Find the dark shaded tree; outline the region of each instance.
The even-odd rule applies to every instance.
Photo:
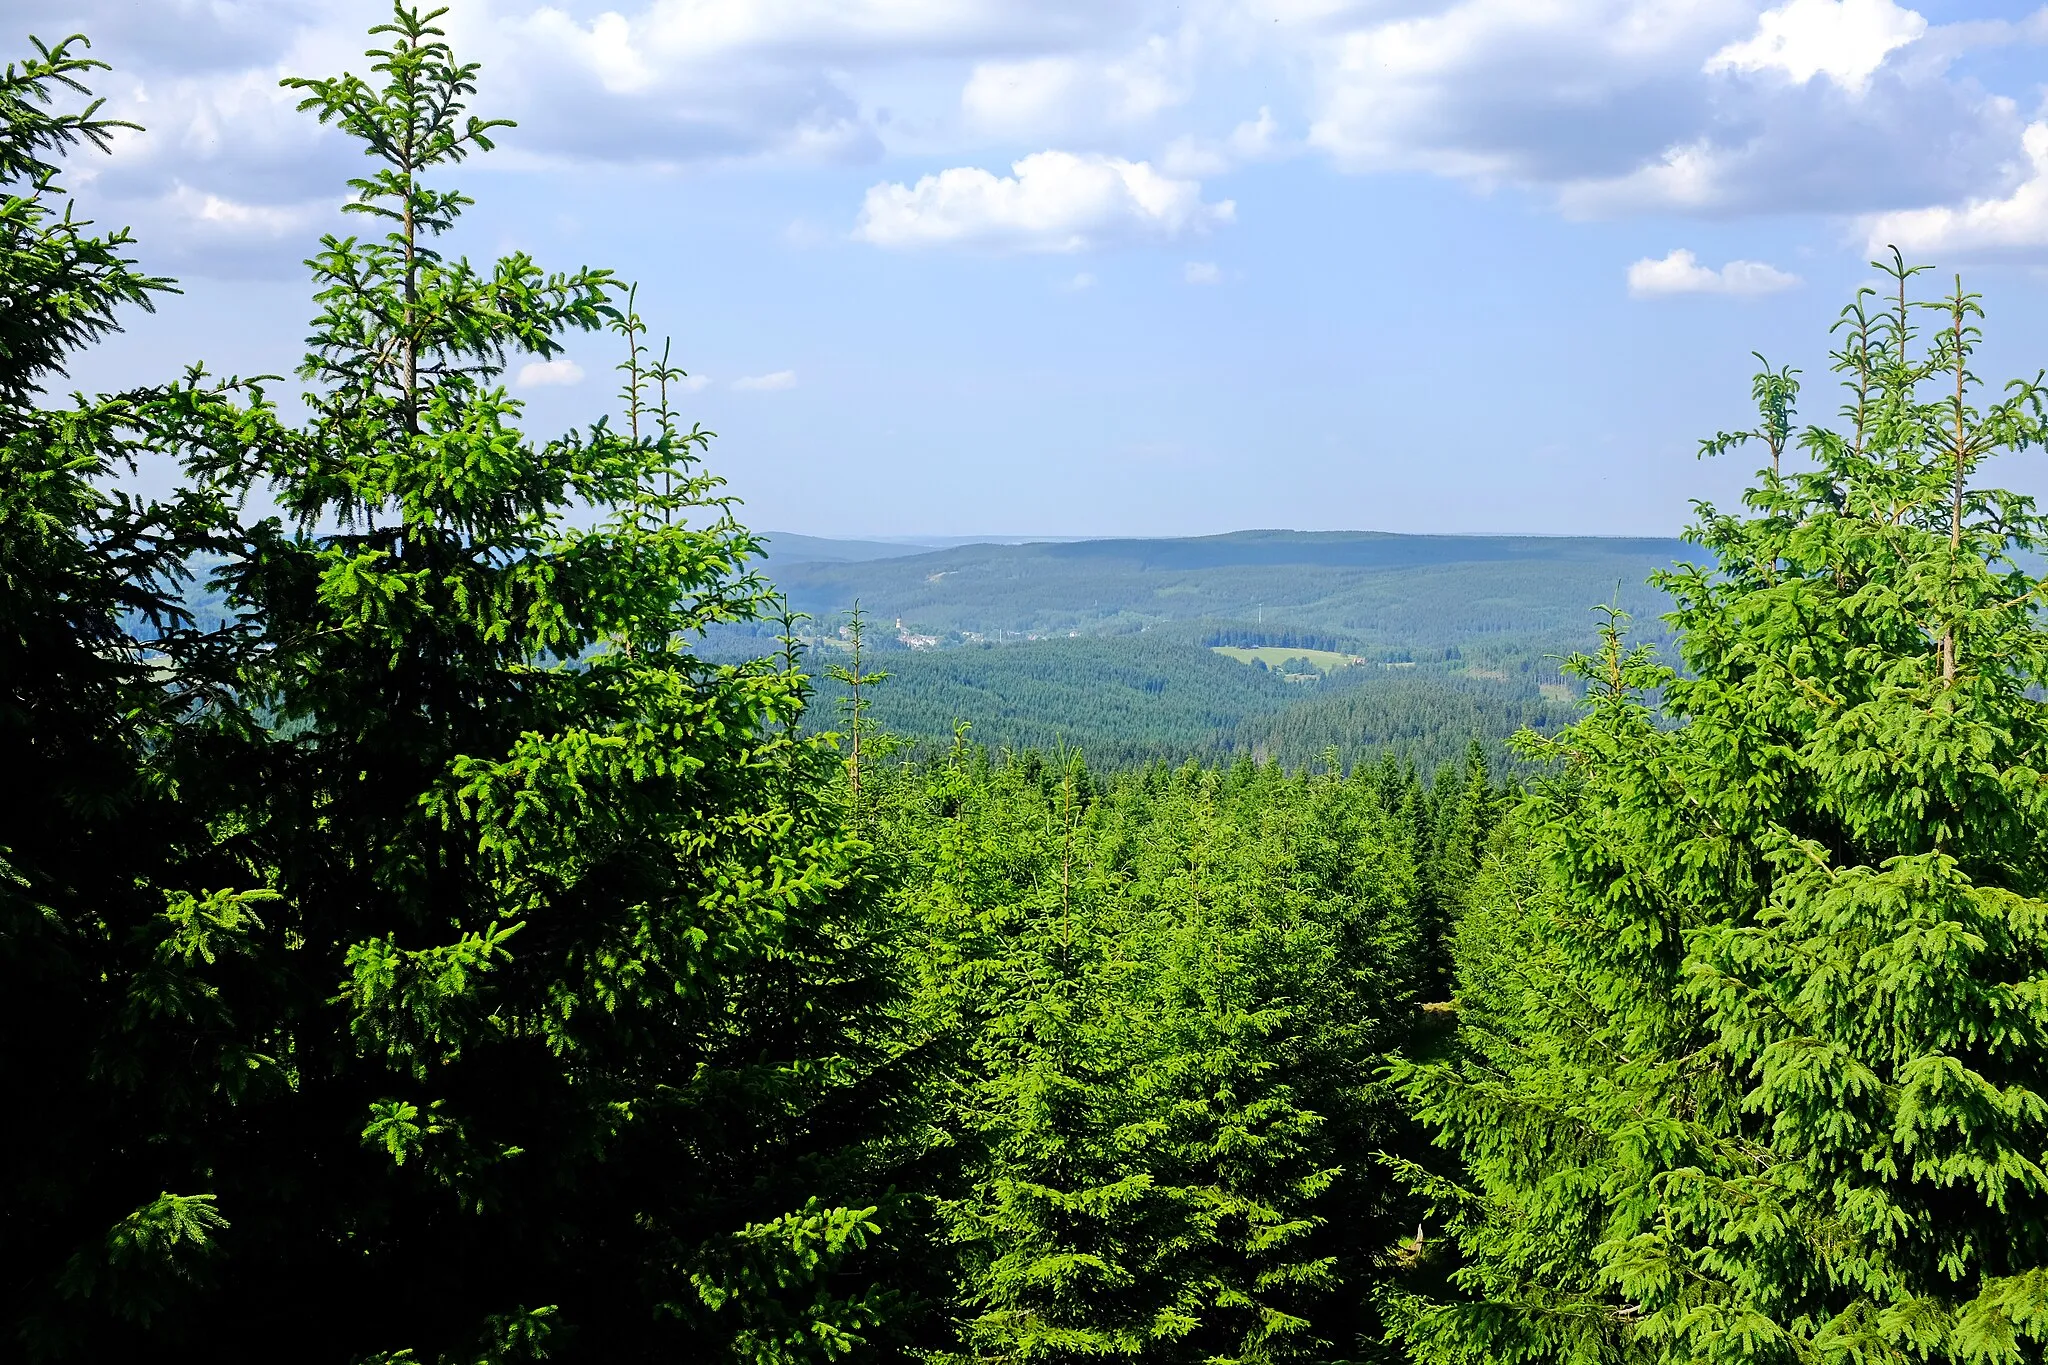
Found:
[[[426,14],[402,5],[377,29],[371,76],[287,82],[367,154],[348,206],[372,231],[321,242],[302,425],[283,424],[260,398],[181,385],[100,419],[24,411],[22,396],[58,353],[21,353],[9,461],[44,461],[7,518],[0,564],[31,589],[8,677],[69,696],[8,695],[8,744],[31,750],[16,802],[90,805],[98,822],[53,846],[30,817],[9,823],[8,985],[63,997],[64,1042],[30,1079],[63,1117],[15,1169],[31,1197],[8,1214],[8,1328],[35,1358],[96,1359],[199,1350],[217,1359],[408,1360],[832,1359],[871,1340],[888,1298],[858,1254],[887,1218],[894,1103],[888,976],[870,938],[874,880],[832,797],[835,751],[795,733],[807,686],[771,662],[709,665],[690,651],[704,627],[758,616],[764,597],[744,566],[758,548],[699,459],[708,434],[647,410],[548,441],[529,439],[498,376],[515,356],[557,354],[567,336],[623,320],[608,271],[546,272],[518,253],[481,266],[439,248],[469,200],[435,178],[491,143],[501,125],[466,112],[475,81]],[[7,268],[75,280],[51,344],[81,341],[154,285],[39,207],[54,191],[29,154],[98,125],[33,122],[18,97],[8,126],[30,184]],[[212,638],[183,633],[151,592],[203,548],[230,622]],[[120,500],[99,482],[131,448],[179,461],[191,494],[161,509]],[[79,68],[60,53],[12,81],[26,98]],[[238,525],[225,512],[263,490],[281,517]]]

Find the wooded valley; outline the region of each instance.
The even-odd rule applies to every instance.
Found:
[[[0,1078],[0,1336],[7,1359],[502,1365],[531,1361],[1286,1362],[2033,1362],[2048,1352],[2048,664],[2040,512],[1986,469],[2048,441],[2048,387],[1974,375],[1981,300],[1893,255],[1839,316],[1833,423],[1808,425],[1792,370],[1757,376],[1754,425],[1705,439],[1701,453],[1759,463],[1739,508],[1702,507],[1684,546],[1340,535],[982,547],[839,562],[785,559],[746,527],[621,276],[448,251],[467,199],[447,181],[502,125],[468,111],[489,85],[424,11],[399,3],[355,76],[292,78],[302,109],[363,147],[348,206],[362,232],[309,244],[313,317],[293,381],[190,370],[123,393],[61,397],[75,360],[173,286],[140,270],[129,238],[72,214],[62,175],[109,140],[82,40],[35,45],[0,75]],[[532,436],[502,373],[588,332],[617,342],[620,400],[578,432]],[[889,649],[895,616],[935,633],[1019,629],[1060,639]],[[855,596],[892,624],[838,629]],[[176,472],[172,493],[135,492],[140,468]]]

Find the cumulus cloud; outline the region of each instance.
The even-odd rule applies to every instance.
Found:
[[[676,165],[713,159],[775,155],[827,161],[873,159],[881,145],[857,95],[825,56],[838,46],[867,47],[878,37],[857,25],[833,24],[814,5],[792,4],[790,19],[817,24],[821,52],[810,59],[780,48],[765,27],[779,6],[713,3],[691,6],[658,1],[631,17],[608,11],[585,22],[553,6],[466,24],[506,106],[523,125],[506,143],[522,158],[544,164],[588,160]]]
[[[2004,183],[2023,125],[2010,101],[1977,97],[1972,107],[1963,107],[1966,92],[1944,87],[1897,90],[1858,101],[1818,82],[1813,88],[1789,87],[1774,98],[1777,122],[1738,139],[1708,134],[1668,146],[1622,174],[1570,177],[1552,186],[1557,202],[1567,214],[1580,217],[1612,217],[1643,213],[1680,213],[1719,217],[1797,212],[1857,214],[1966,198]]]
[[[1923,15],[1885,0],[1792,0],[1761,15],[1754,37],[1722,48],[1706,62],[1705,71],[1781,72],[1800,84],[1822,74],[1852,93],[1863,93],[1872,76],[1892,52],[1923,37],[1929,27]]]
[[[1161,106],[1188,93],[1165,47],[1152,44],[1161,0],[973,0],[968,3],[906,4],[899,0],[633,0],[610,6],[591,0],[466,0],[441,20],[461,56],[484,65],[476,111],[518,119],[492,163],[512,168],[605,162],[674,165],[725,157],[870,160],[882,150],[882,130],[941,127],[892,114],[890,106],[928,87],[935,64],[964,75],[976,62],[1087,51],[1124,53],[1095,63],[1129,110]],[[363,0],[22,0],[8,11],[16,29],[51,37],[83,29],[117,70],[94,81],[111,114],[144,123],[147,134],[121,137],[116,157],[95,163],[88,205],[145,227],[145,258],[212,259],[230,274],[293,271],[311,241],[265,254],[243,224],[159,204],[179,189],[226,204],[299,211],[323,196],[331,200],[362,161],[345,139],[292,108],[298,96],[278,89],[279,76],[366,70]]]
[[[1078,293],[1091,289],[1097,284],[1097,277],[1090,272],[1082,271],[1058,282],[1056,287],[1063,292]]]
[[[1170,239],[1232,220],[1235,208],[1233,201],[1204,202],[1199,182],[1169,177],[1145,162],[1104,155],[1047,150],[1014,162],[1011,177],[1000,177],[980,167],[957,167],[920,178],[914,186],[884,182],[868,189],[855,236],[880,247],[903,248],[956,245],[1036,252],[1070,252],[1127,239]]]
[[[573,360],[565,358],[527,362],[517,371],[516,382],[520,387],[565,387],[579,384],[585,376],[583,369]]]
[[[1279,135],[1279,126],[1269,107],[1262,106],[1255,118],[1243,121],[1225,138],[1214,142],[1185,134],[1170,143],[1161,158],[1161,168],[1170,174],[1196,177],[1223,174],[1243,164],[1271,159],[1284,154]]]
[[[1354,171],[1418,170],[1481,184],[1517,184],[1548,193],[1570,215],[1680,213],[1715,216],[1793,212],[1852,214],[1956,201],[1996,185],[2014,153],[2022,122],[2012,101],[1949,74],[1952,58],[1969,46],[2030,40],[2033,25],[1979,24],[1951,33],[1890,0],[1793,0],[1767,9],[1749,0],[1550,0],[1457,0],[1388,17],[1336,18],[1337,33],[1321,48],[1309,141]]]
[[[1213,285],[1219,283],[1223,276],[1217,263],[1202,261],[1190,261],[1184,264],[1183,273],[1184,282],[1191,285]]]
[[[174,188],[165,207],[172,212],[195,221],[212,225],[233,235],[263,238],[274,238],[303,227],[310,214],[306,210],[268,205],[241,203],[217,194],[203,192],[181,184]]]
[[[797,376],[794,370],[782,370],[755,376],[742,377],[732,381],[731,388],[740,391],[763,392],[787,390],[796,386]]]
[[[930,69],[1060,58],[1137,41],[1134,56],[1094,63],[1103,83],[1123,90],[1122,102],[1137,107],[1171,84],[1147,69],[1156,0],[971,0],[967,3],[906,3],[902,0],[645,0],[592,14],[600,4],[533,4],[531,0],[475,0],[463,27],[475,35],[477,52],[514,83],[532,114],[521,140],[530,150],[558,157],[677,164],[709,158],[770,155],[846,161],[874,159],[883,149],[883,131],[899,98],[920,105]]]
[[[1190,30],[1183,28],[1177,35],[1153,34],[1119,57],[1066,53],[977,63],[962,89],[961,109],[969,124],[982,132],[1030,139],[1051,138],[1109,126],[1141,124],[1189,100],[1193,94],[1194,41]]]
[[[1798,277],[1758,261],[1732,260],[1718,270],[1700,263],[1693,252],[1679,247],[1662,258],[1643,258],[1631,264],[1626,272],[1629,293],[1636,298],[1653,298],[1684,294],[1712,294],[1754,296],[1781,291],[1799,284]]]
[[[1531,189],[1572,215],[1816,213],[1856,217],[1945,209],[1980,237],[2014,234],[2028,211],[2020,106],[1957,65],[1973,49],[2048,40],[2048,17],[1933,24],[1907,0],[1054,0],[464,0],[444,20],[462,56],[484,64],[477,112],[520,119],[492,164],[528,168],[608,163],[668,167],[733,158],[860,162],[888,154],[955,170],[869,191],[859,235],[884,245],[971,243],[1005,249],[1064,250],[1119,239],[1175,240],[1228,217],[1227,202],[1202,203],[1199,186],[1258,161],[1315,150],[1345,172],[1408,171]],[[362,0],[16,0],[16,32],[91,32],[117,71],[96,80],[113,114],[146,124],[84,185],[89,209],[143,228],[145,258],[241,274],[293,270],[358,157],[342,137],[295,112],[277,77],[364,69]],[[976,168],[1036,146],[1073,164],[1017,162],[1009,176]]]
[[[977,65],[962,91],[961,106],[970,120],[998,131],[1010,131],[1020,126],[1033,127],[1053,121],[1072,105],[1085,76],[1080,62],[1071,56],[1060,55]]]
[[[1580,3],[1531,3],[1527,0],[1463,0],[1348,27],[1320,49],[1318,107],[1308,140],[1348,168],[1356,170],[1422,170],[1442,174],[1542,182],[1594,171],[1618,171],[1697,130],[1708,113],[1699,66],[1703,57],[1747,27],[1754,10],[1736,0],[1661,5],[1650,0],[1584,0]]]
[[[303,203],[248,202],[176,181],[161,193],[138,197],[109,195],[94,204],[94,216],[134,225],[139,239],[135,250],[146,265],[165,268],[175,274],[194,273],[224,278],[279,278],[303,273],[304,265],[322,231],[345,229],[338,198]]]
[[[2007,195],[1972,199],[1958,206],[1934,206],[1873,216],[1866,224],[1868,249],[1877,254],[1893,244],[1911,255],[1953,257],[2035,253],[2048,248],[2048,122],[2033,122],[2024,131],[2023,144],[2028,170]]]

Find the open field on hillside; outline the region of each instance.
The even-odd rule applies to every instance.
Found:
[[[1220,645],[1211,647],[1212,652],[1245,664],[1259,663],[1271,670],[1285,671],[1285,666],[1294,661],[1305,660],[1317,670],[1325,674],[1369,662],[1357,656],[1334,651],[1293,648],[1278,646],[1242,647]]]

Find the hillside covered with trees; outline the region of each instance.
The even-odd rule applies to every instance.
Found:
[[[1205,646],[1160,633],[1114,638],[1085,638],[926,652],[883,652],[862,665],[887,677],[864,701],[877,725],[904,739],[945,747],[958,720],[970,720],[976,741],[997,750],[1080,748],[1096,768],[1124,770],[1160,758],[1228,762],[1241,755],[1294,768],[1319,764],[1332,749],[1346,766],[1392,751],[1428,770],[1462,760],[1470,740],[1481,740],[1496,765],[1510,761],[1507,740],[1524,727],[1550,734],[1577,714],[1560,680],[1546,696],[1534,672],[1474,674],[1442,664],[1389,668],[1370,663],[1317,676],[1240,663]],[[828,674],[819,677],[810,723],[816,729],[843,728],[849,689]]]
[[[873,716],[886,729],[926,745],[948,743],[955,721],[971,719],[977,740],[999,749],[1079,745],[1095,764],[1121,768],[1157,757],[1226,761],[1239,753],[1302,766],[1335,749],[1346,764],[1392,750],[1429,768],[1461,757],[1470,738],[1482,739],[1496,765],[1514,762],[1505,741],[1525,726],[1548,734],[1571,719],[1577,687],[1562,668],[1596,623],[1595,604],[1622,608],[1644,622],[1644,643],[1663,642],[1661,614],[1670,605],[1650,577],[1688,557],[1685,543],[1650,539],[1250,532],[1211,537],[973,545],[879,555],[872,544],[784,536],[762,566],[815,658],[837,662],[846,652],[849,614],[858,605],[867,619],[862,645],[889,680],[873,697]],[[743,659],[777,647],[778,620],[720,627],[705,640],[713,657]],[[835,725],[844,692],[822,669],[814,726]],[[1289,649],[1333,653],[1352,666],[1285,670]],[[1217,648],[1245,647],[1265,657],[1218,656]]]
[[[1399,660],[1443,659],[1447,651],[1484,666],[1561,653],[1583,640],[1593,603],[1616,605],[1646,620],[1653,632],[1665,603],[1648,579],[1690,553],[1680,541],[1616,538],[1399,535],[1361,532],[1254,531],[1212,537],[977,545],[849,562],[806,562],[772,551],[769,571],[790,605],[830,636],[856,601],[872,616],[943,647],[1034,638],[1130,634],[1176,624],[1192,625],[1185,636],[1243,632],[1281,640],[1288,631],[1316,633],[1360,655]]]
[[[75,359],[171,286],[139,270],[128,238],[70,213],[61,167],[108,144],[81,40],[33,46],[0,86],[0,894],[0,1333],[7,1359],[512,1365],[516,1362],[1417,1362],[1421,1365],[2038,1362],[2048,1344],[2048,656],[2037,508],[1993,482],[1992,461],[2048,439],[2048,389],[1974,375],[1981,301],[1893,257],[1835,329],[1839,418],[1806,426],[1792,371],[1758,376],[1756,425],[1703,442],[1761,465],[1739,508],[1708,507],[1644,595],[1670,604],[1657,630],[1615,606],[1566,666],[1582,704],[1435,661],[1306,685],[1213,648],[1371,648],[1345,621],[1180,618],[1194,633],[913,652],[806,643],[710,463],[710,435],[684,419],[634,294],[608,269],[446,255],[460,163],[493,150],[486,81],[425,12],[398,3],[357,74],[286,82],[366,154],[349,203],[361,231],[313,247],[310,337],[291,385],[191,370],[120,394],[58,396]],[[624,392],[579,431],[533,435],[503,371],[582,332],[616,340]],[[1155,566],[1258,591],[1301,576],[1252,535],[1207,567]],[[1403,565],[1359,565],[1343,590],[1385,620],[1405,610]],[[1131,543],[1027,548],[1071,592]],[[1486,605],[1520,641],[1568,628]],[[1521,727],[1512,772],[1490,755],[1504,718]],[[124,475],[174,470],[174,492],[143,497]]]

